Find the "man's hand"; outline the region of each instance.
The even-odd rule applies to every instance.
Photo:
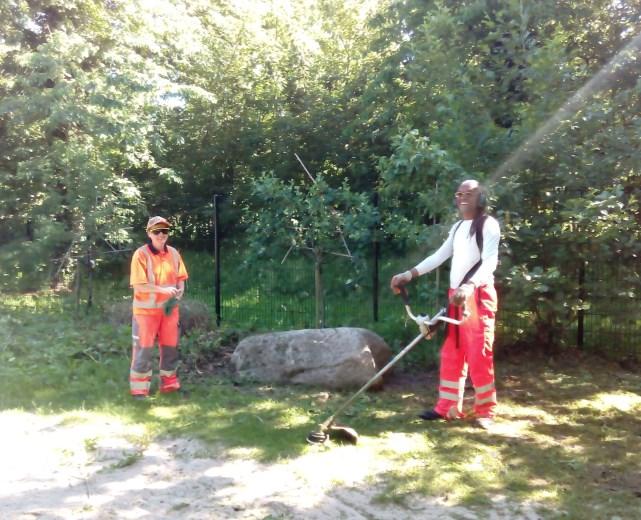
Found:
[[[467,283],[460,286],[452,295],[449,300],[451,304],[458,306],[464,305],[467,299],[473,294],[474,290],[474,285]]]
[[[402,287],[411,281],[415,277],[413,271],[415,270],[409,270],[411,271],[406,271],[402,273],[397,274],[393,276],[390,283],[390,287],[394,294],[399,294]]]

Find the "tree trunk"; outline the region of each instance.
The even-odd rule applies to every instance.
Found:
[[[324,304],[322,278],[322,257],[320,253],[315,253],[315,319],[317,328],[324,328]]]

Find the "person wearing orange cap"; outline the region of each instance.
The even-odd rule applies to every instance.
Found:
[[[178,301],[182,299],[188,274],[181,257],[176,249],[167,245],[171,225],[164,217],[156,216],[149,219],[146,228],[148,239],[147,243],[135,251],[131,263],[130,285],[133,289],[133,309],[132,330],[133,346],[130,373],[130,393],[136,399],[146,399],[149,394],[152,375],[153,346],[158,342],[160,355],[160,393],[174,392],[180,389],[180,382],[177,375],[179,327],[179,314]]]

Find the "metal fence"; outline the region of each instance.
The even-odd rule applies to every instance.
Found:
[[[245,329],[274,330],[310,328],[315,326],[314,269],[309,259],[291,257],[285,263],[261,261],[259,266],[241,265],[242,254],[230,254],[229,249],[220,261],[220,299],[219,318],[222,325]],[[580,278],[584,300],[590,305],[554,339],[567,345],[577,346],[585,350],[603,353],[615,359],[641,359],[641,267],[588,263]],[[391,276],[420,260],[421,251],[398,258],[391,254],[362,265],[358,268],[348,260],[337,258],[329,262],[324,269],[325,298],[324,303],[325,326],[356,326],[394,332],[401,328],[404,314],[398,298],[392,295],[388,285]],[[497,345],[535,342],[535,316],[516,299],[500,295],[496,334]],[[97,272],[98,284],[92,289],[91,283],[75,284],[89,305],[94,298],[97,302],[127,299],[131,293],[128,284],[128,265],[130,253],[123,253],[111,267],[111,272]],[[191,274],[188,283],[188,297],[202,301],[208,305],[214,316],[216,305],[215,282],[215,264],[211,254],[202,253],[186,260]],[[410,286],[411,299],[416,310],[432,313],[445,304],[448,271],[443,269],[418,280]]]
[[[314,268],[305,263],[269,264],[247,271],[222,263],[223,278],[221,286],[221,324],[239,327],[253,327],[265,330],[278,330],[315,327]],[[641,308],[638,294],[632,289],[641,287],[639,273],[634,269],[619,267],[588,267],[583,281],[585,298],[590,307],[579,314],[578,318],[561,332],[562,337],[557,339],[567,345],[578,346],[586,350],[602,352],[619,359],[627,357],[641,359]],[[412,263],[406,258],[382,262],[378,277],[373,276],[371,264],[365,272],[355,273],[350,281],[345,264],[330,266],[325,270],[325,326],[355,326],[372,327],[391,316],[395,319],[402,319],[402,311],[398,299],[392,295],[387,286],[392,275]],[[535,317],[529,310],[500,305],[497,317],[497,343],[507,345],[521,341],[532,342],[535,337]],[[442,270],[438,286],[434,273],[412,286],[414,304],[422,310],[433,311],[444,305],[447,271]],[[190,289],[191,294],[213,306],[214,302],[213,286],[202,291]],[[373,285],[377,278],[381,280],[378,288]]]

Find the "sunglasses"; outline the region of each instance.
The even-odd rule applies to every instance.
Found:
[[[161,234],[167,235],[169,234],[169,230],[167,229],[158,229],[152,231],[152,234],[157,235]]]

